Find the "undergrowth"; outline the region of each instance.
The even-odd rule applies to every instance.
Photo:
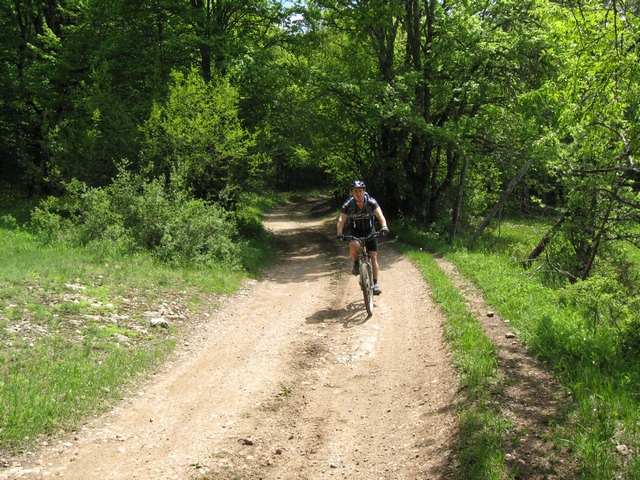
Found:
[[[437,235],[407,226],[395,229],[400,239],[428,252],[435,252],[457,265],[461,272],[478,286],[485,298],[511,326],[530,351],[545,361],[572,400],[572,409],[558,441],[570,446],[581,467],[581,479],[618,478],[640,478],[640,464],[637,453],[640,449],[640,383],[639,336],[636,332],[640,322],[637,311],[626,309],[618,302],[623,288],[612,284],[612,278],[606,276],[606,265],[600,265],[590,281],[573,283],[551,278],[546,268],[523,268],[523,260],[535,245],[539,235],[533,230],[541,228],[538,222],[528,228],[525,221],[514,223],[504,222],[498,239],[495,234],[487,236],[474,250],[465,249],[463,241],[458,245],[449,246]],[[476,427],[483,431],[487,426],[483,423]]]

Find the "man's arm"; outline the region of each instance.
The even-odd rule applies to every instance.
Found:
[[[381,228],[386,228],[388,231],[388,227],[386,219],[380,207],[379,207],[374,210],[374,213],[379,222],[380,222]]]
[[[343,232],[343,230],[347,216],[345,213],[341,213],[339,216],[337,223],[337,235],[341,235]]]

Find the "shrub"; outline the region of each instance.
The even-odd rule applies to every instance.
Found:
[[[164,261],[168,263],[183,266],[192,265],[204,267],[222,263],[232,266],[238,266],[239,260],[239,247],[233,240],[237,233],[237,229],[231,215],[215,204],[208,204],[201,200],[190,200],[176,207],[173,211],[172,217],[168,219],[164,226],[164,232],[159,245],[155,250],[155,254]]]
[[[169,191],[159,179],[148,180],[121,169],[120,173],[110,186],[90,188],[77,180],[67,185],[67,197],[46,199],[34,212],[32,222],[34,230],[47,242],[60,241],[82,246],[92,245],[98,251],[105,252],[114,249],[127,252],[147,251],[162,261],[175,266],[211,266],[218,264],[234,267],[240,266],[240,248],[237,242],[238,230],[234,216],[215,204],[189,198],[183,193]],[[108,242],[109,248],[98,246]]]
[[[587,279],[568,285],[562,292],[561,299],[576,309],[585,321],[585,326],[594,330],[600,327],[606,328],[617,327],[626,320],[630,313],[625,301],[626,297],[622,286],[613,278],[606,276],[595,275]]]

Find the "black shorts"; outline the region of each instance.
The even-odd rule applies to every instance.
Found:
[[[355,237],[366,237],[375,231],[373,229],[369,230],[357,230],[352,228],[350,234]],[[368,241],[367,241],[365,245],[367,249],[367,251],[372,252],[377,252],[377,238],[374,238]]]

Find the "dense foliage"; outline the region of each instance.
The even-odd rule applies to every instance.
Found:
[[[170,265],[253,269],[260,251],[251,242],[269,242],[247,195],[269,189],[323,188],[340,200],[352,178],[362,178],[394,224],[469,250],[495,250],[504,217],[526,217],[540,221],[536,248],[520,246],[509,253],[519,267],[561,293],[562,304],[580,316],[574,323],[585,342],[604,337],[615,362],[634,362],[640,349],[638,305],[640,215],[639,169],[635,159],[640,133],[640,9],[636,0],[577,1],[310,0],[280,3],[274,0],[16,0],[0,3],[0,184],[3,198],[20,197],[40,202],[31,219],[39,239],[126,253],[144,251]]]
[[[260,216],[249,208],[250,203],[232,211],[210,202],[187,195],[183,190],[168,187],[161,179],[147,180],[140,175],[129,172],[124,165],[112,183],[103,187],[90,187],[76,179],[66,186],[67,194],[63,197],[49,197],[33,210],[31,226],[45,243],[57,243],[87,247],[107,255],[130,255],[139,252],[149,253],[158,260],[169,265],[182,267],[243,269],[253,273],[260,262],[253,261],[254,256],[267,254],[273,248],[269,235],[262,226]]]
[[[571,283],[592,279],[598,290],[625,296],[627,309],[636,304],[635,275],[629,267],[638,245],[638,168],[633,158],[638,144],[639,52],[640,19],[635,1],[589,1],[567,4],[544,1],[451,2],[408,0],[358,1],[311,0],[301,3],[181,0],[139,1],[17,0],[0,6],[1,41],[0,76],[1,187],[6,191],[38,197],[55,196],[40,209],[50,213],[53,203],[91,196],[94,207],[127,179],[140,178],[144,186],[137,189],[142,203],[153,204],[159,199],[185,205],[183,213],[156,218],[156,223],[202,214],[197,208],[215,209],[214,218],[235,213],[242,193],[273,188],[327,187],[340,199],[350,179],[363,178],[389,217],[408,218],[453,242],[473,235],[469,247],[506,214],[543,215],[553,225],[532,252],[522,252],[522,260]],[[112,235],[126,215],[116,207],[111,217],[83,215],[74,219],[88,222],[76,235],[109,223],[111,231],[96,229],[96,235]],[[168,249],[161,227],[134,242]],[[77,184],[87,189],[79,198]]]
[[[63,195],[73,179],[95,188],[109,187],[121,166],[187,201],[198,199],[233,212],[240,193],[272,187],[328,187],[340,198],[353,177],[363,177],[390,217],[411,218],[452,240],[475,232],[472,243],[505,212],[549,215],[557,224],[529,256],[530,264],[544,260],[572,282],[613,270],[618,281],[625,286],[623,243],[638,244],[638,170],[634,158],[638,140],[638,8],[635,2],[601,1],[562,4],[545,1],[450,2],[409,0],[353,1],[316,0],[300,3],[181,0],[141,1],[18,0],[1,5],[0,118],[2,189],[34,196]]]

